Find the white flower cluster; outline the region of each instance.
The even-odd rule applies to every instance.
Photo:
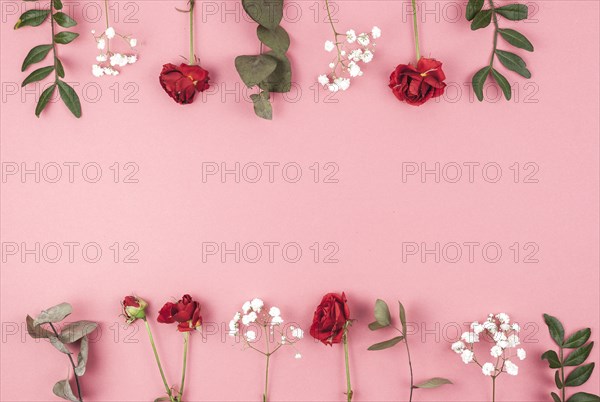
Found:
[[[476,321],[471,324],[469,332],[464,332],[461,336],[461,340],[453,343],[451,347],[454,352],[460,355],[462,361],[466,364],[475,363],[481,367],[482,373],[486,376],[496,377],[504,372],[514,376],[518,374],[519,367],[510,359],[517,358],[521,360],[526,359],[526,352],[523,348],[518,348],[514,356],[512,352],[520,343],[519,335],[520,329],[519,325],[515,323],[511,324],[509,315],[503,313],[497,314],[489,314],[488,318],[482,323]],[[495,363],[489,362],[482,363],[475,357],[474,345],[480,342],[480,339],[485,339],[491,342],[493,345],[490,350],[490,355],[497,360]]]
[[[137,45],[137,39],[131,37],[118,34],[113,27],[109,27],[97,37],[95,29],[91,31],[96,41],[97,47],[100,51],[100,53],[96,58],[97,63],[92,65],[92,74],[96,77],[100,77],[105,75],[110,76],[115,76],[119,74],[119,70],[114,67],[123,67],[129,64],[134,64],[137,60],[137,55],[132,53],[128,54],[114,52],[110,50],[110,46],[111,40],[117,36],[124,40],[132,51]]]
[[[242,306],[241,311],[236,312],[229,324],[229,336],[234,337],[241,336],[248,346],[252,343],[257,342],[260,335],[267,337],[267,343],[271,343],[271,341],[275,344],[273,351],[284,345],[292,345],[304,337],[303,329],[292,326],[288,328],[283,328],[284,321],[279,308],[274,306],[267,309],[263,301],[259,298],[255,298],[250,301],[246,301]],[[302,357],[300,353],[296,353],[295,358],[299,359]],[[289,335],[283,331],[290,329]]]
[[[374,40],[381,36],[381,29],[375,26],[369,33],[363,33],[357,34],[354,29],[347,30],[346,35],[335,33],[335,41],[326,41],[324,47],[327,52],[332,52],[336,50],[337,55],[329,65],[331,71],[327,74],[318,75],[318,82],[331,92],[344,91],[350,87],[350,79],[364,75],[360,63],[370,63],[373,59],[376,45]]]

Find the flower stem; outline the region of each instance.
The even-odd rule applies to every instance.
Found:
[[[74,372],[74,373],[77,389],[78,401],[83,402],[79,380],[79,378],[75,372],[76,366],[72,357],[70,353],[67,355],[69,359]],[[54,326],[51,322],[49,324],[54,333],[58,339],[59,335]]]
[[[109,18],[109,11],[108,0],[104,0],[105,16],[106,25],[106,29],[108,29],[110,27]],[[110,45],[108,39],[106,42],[106,53],[110,53]]]
[[[187,358],[189,343],[189,332],[184,332],[183,337],[184,335],[184,345],[183,362],[182,375],[179,393],[178,401],[181,402],[183,397],[185,381],[186,371],[187,362]]]
[[[407,352],[408,360],[410,375],[410,391],[409,402],[412,402],[413,393],[414,385],[414,380],[412,364],[409,346],[406,334],[402,334],[404,335],[404,341],[406,348]]]
[[[189,48],[189,63],[192,65],[196,63],[195,53],[194,48],[194,16],[195,0],[189,0],[189,20],[190,30],[189,35],[190,33]]]
[[[413,16],[413,24],[414,36],[415,46],[417,61],[421,59],[420,49],[419,36],[417,20],[417,11],[416,0],[411,0],[412,4]]]
[[[566,401],[565,382],[565,377],[563,360],[564,356],[563,348],[561,346],[560,349],[560,356],[561,370],[560,368],[561,374],[561,382],[563,386],[561,391],[562,395],[562,402]]]
[[[492,67],[495,57],[495,53],[496,51],[499,32],[499,27],[497,17],[495,10],[495,6],[493,2],[493,0],[489,0],[490,9],[492,13],[492,19],[494,26],[493,47],[492,53],[490,57],[490,61],[489,64],[490,68]]]
[[[347,385],[347,401],[350,402],[352,401],[353,391],[352,392],[350,373],[349,359],[348,340],[348,328],[349,322],[346,322],[344,329],[343,337],[343,341],[345,358],[345,365]]]
[[[144,320],[145,325],[149,338],[154,354],[165,388],[170,400],[170,401],[174,401],[172,394],[162,367],[162,366],[154,340],[149,324],[146,318]]]
[[[269,371],[270,357],[272,353],[270,351],[269,346],[269,337],[267,333],[267,328],[265,325],[264,329],[266,344],[266,354],[265,352],[266,359],[265,380],[265,384],[263,396],[263,402],[267,402],[268,398],[268,387]]]
[[[492,402],[495,402],[496,386],[496,376],[493,376],[492,379],[493,396]]]

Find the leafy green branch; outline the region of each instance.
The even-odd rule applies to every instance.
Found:
[[[369,351],[376,351],[388,349],[404,341],[407,353],[410,376],[410,392],[409,401],[412,401],[414,389],[427,389],[436,388],[448,384],[453,384],[450,380],[440,377],[436,377],[414,384],[414,379],[412,363],[409,345],[408,343],[406,313],[405,309],[401,302],[398,302],[399,306],[399,317],[402,328],[398,328],[392,325],[390,312],[387,303],[381,299],[377,299],[374,311],[375,321],[369,324],[369,330],[374,331],[389,327],[394,328],[400,335],[390,339],[373,345],[368,348]]]
[[[595,363],[583,364],[589,356],[594,345],[594,342],[587,343],[591,335],[591,329],[587,328],[577,331],[565,340],[565,332],[562,323],[555,317],[544,313],[544,319],[552,338],[559,348],[558,353],[553,350],[548,350],[541,356],[542,360],[547,360],[550,368],[557,369],[555,373],[555,383],[561,395],[554,392],[550,393],[554,402],[600,402],[600,396],[578,391],[567,399],[565,390],[569,387],[576,387],[581,385],[588,381],[595,367]],[[565,377],[565,367],[576,367],[576,368]],[[575,349],[566,356],[565,355],[565,349]]]
[[[53,388],[53,393],[57,396],[68,401],[79,402],[83,401],[81,386],[79,378],[85,374],[88,357],[89,344],[87,336],[97,328],[98,324],[90,321],[78,321],[65,325],[59,333],[54,324],[60,322],[72,313],[72,306],[67,303],[62,303],[41,312],[35,319],[29,316],[26,317],[27,331],[30,336],[35,339],[48,339],[51,345],[55,347],[59,352],[66,354],[73,370],[77,389],[77,397],[74,393],[71,387],[70,378],[57,382]],[[79,342],[79,350],[76,363],[67,345],[76,343]]]
[[[471,29],[476,30],[484,28],[494,23],[493,48],[488,65],[480,69],[472,78],[473,89],[479,101],[483,101],[483,88],[486,80],[491,75],[503,92],[506,99],[511,100],[512,90],[509,82],[499,71],[494,68],[494,62],[496,57],[504,67],[526,78],[530,78],[531,74],[522,58],[514,53],[498,49],[498,36],[513,46],[533,53],[534,48],[531,42],[522,34],[516,30],[499,27],[498,16],[514,21],[528,19],[528,6],[523,4],[511,4],[499,7],[495,7],[493,0],[489,0],[489,9],[483,9],[485,0],[469,0],[467,5],[466,14],[467,21],[471,21]]]
[[[269,120],[272,120],[272,106],[270,100],[270,92],[281,93],[289,92],[291,88],[291,64],[286,54],[290,44],[289,34],[279,25],[283,17],[283,0],[242,0],[242,5],[245,11],[253,20],[259,24],[257,28],[257,35],[261,43],[261,50],[259,55],[244,55],[236,57],[235,66],[241,79],[248,88],[256,86],[261,90],[258,94],[250,95],[256,116]],[[270,48],[267,52],[263,52],[263,46]]]
[[[35,70],[28,75],[22,83],[22,87],[44,79],[54,72],[54,82],[42,92],[34,112],[38,118],[49,102],[57,88],[61,98],[70,111],[78,118],[81,116],[81,105],[78,95],[71,86],[61,79],[65,77],[65,73],[63,65],[57,54],[57,44],[65,45],[76,39],[80,34],[69,31],[56,32],[56,25],[65,28],[70,28],[77,24],[75,20],[62,11],[63,5],[61,0],[50,0],[48,8],[28,10],[21,15],[13,28],[18,29],[26,26],[37,27],[46,21],[50,15],[51,37],[51,44],[45,44],[36,46],[29,51],[23,62],[21,69],[23,73],[30,66],[44,60],[52,50],[52,64]]]

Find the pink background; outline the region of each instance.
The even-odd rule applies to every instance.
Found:
[[[91,348],[89,368],[82,380],[87,401],[150,401],[164,392],[143,328],[120,329],[119,301],[131,291],[149,300],[152,319],[163,302],[187,292],[202,302],[205,321],[226,323],[245,300],[257,296],[281,308],[284,318],[308,329],[314,308],[325,292],[346,290],[356,324],[351,333],[351,362],[356,401],[405,400],[408,396],[408,373],[403,349],[367,353],[366,347],[394,334],[367,330],[376,297],[387,299],[396,318],[396,299],[405,303],[413,330],[412,351],[417,379],[444,375],[456,385],[417,393],[415,401],[490,401],[490,381],[474,366],[466,366],[448,349],[457,334],[457,324],[485,318],[488,312],[507,312],[523,326],[528,359],[520,364],[520,376],[499,378],[498,401],[548,401],[554,375],[538,357],[553,345],[541,318],[544,311],[562,318],[568,332],[590,325],[596,343],[599,335],[598,174],[598,1],[541,1],[532,3],[532,21],[502,24],[525,33],[536,46],[533,55],[520,50],[534,76],[529,81],[507,71],[506,76],[519,92],[509,101],[473,102],[465,82],[489,59],[492,29],[471,33],[461,3],[426,1],[421,32],[423,53],[443,61],[449,87],[445,98],[417,108],[398,103],[385,85],[393,66],[414,59],[410,18],[402,1],[340,1],[339,29],[367,30],[377,24],[384,31],[374,60],[348,91],[327,102],[323,91],[315,95],[315,77],[325,71],[330,58],[321,45],[331,35],[321,7],[323,2],[295,1],[283,26],[290,32],[294,78],[302,94],[294,103],[275,96],[273,122],[258,120],[241,94],[233,57],[259,51],[254,24],[242,19],[239,2],[203,3],[217,14],[197,16],[197,47],[216,89],[190,106],[177,106],[162,91],[156,79],[163,63],[180,61],[187,48],[187,20],[173,8],[186,6],[183,1],[141,1],[136,3],[112,2],[119,16],[118,31],[139,37],[140,61],[115,78],[94,78],[90,72],[96,52],[89,30],[104,28],[90,7],[88,18],[81,18],[82,3],[76,3],[81,38],[60,50],[69,82],[78,83],[84,117],[75,120],[61,103],[51,104],[40,119],[34,118],[35,94],[14,91],[25,76],[19,69],[27,50],[47,39],[48,31],[38,27],[12,31],[21,2],[2,1],[2,162],[100,164],[103,174],[99,183],[87,183],[77,169],[73,184],[64,175],[57,184],[9,175],[2,185],[2,243],[98,242],[104,251],[99,263],[87,263],[78,253],[70,264],[65,254],[57,264],[7,255],[1,270],[2,369],[0,394],[3,401],[39,401],[52,399],[51,386],[67,374],[67,360],[47,344],[37,344],[24,333],[24,316],[66,300],[76,307],[72,319],[96,319],[102,328]],[[229,401],[260,400],[264,367],[262,357],[218,335],[193,334],[186,400]],[[344,400],[343,348],[327,348],[307,338],[297,345],[304,358],[295,361],[291,348],[274,356],[270,390],[272,400],[301,401]],[[304,254],[298,263],[288,263],[277,253],[274,262],[222,262],[215,256],[202,260],[202,242],[248,243],[300,243]],[[503,252],[500,262],[488,263],[477,253],[474,262],[422,261],[416,256],[402,257],[402,243],[498,242]],[[211,176],[203,183],[202,162],[300,164],[303,174],[298,183],[287,183],[279,173],[271,184],[265,176],[256,184]],[[498,163],[504,173],[498,183],[488,183],[477,169],[473,184],[464,175],[457,184],[412,176],[403,183],[402,168],[404,162],[428,163]],[[181,340],[173,327],[152,323],[170,381],[179,381]],[[339,169],[336,183],[314,183],[311,164],[333,162]],[[138,263],[114,262],[110,244],[136,242]],[[110,165],[136,163],[138,183],[114,183]],[[524,263],[523,249],[516,263],[509,247],[515,242],[538,244],[537,263]],[[514,183],[511,164],[538,166],[537,183]],[[323,244],[337,243],[339,263],[324,263]],[[582,390],[599,393],[598,370]],[[315,263],[310,245],[321,243],[319,262]],[[596,346],[589,360],[598,362],[600,349]],[[488,97],[498,98],[492,85]]]

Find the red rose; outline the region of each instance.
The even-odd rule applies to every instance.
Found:
[[[190,295],[186,294],[177,303],[167,302],[161,309],[157,321],[160,323],[171,323],[178,322],[178,331],[183,332],[188,332],[201,327],[202,323],[202,318],[200,314],[201,308],[198,302],[194,301]]]
[[[164,65],[159,77],[160,82],[163,88],[167,93],[171,97],[179,104],[188,104],[193,102],[196,92],[202,92],[209,88],[209,72],[197,65],[188,65],[182,63],[179,67],[170,63]]]
[[[122,303],[123,311],[127,321],[127,323],[131,323],[138,319],[145,319],[146,315],[145,310],[147,306],[147,302],[142,299],[135,296],[126,296]]]
[[[442,63],[434,59],[430,59],[422,57],[418,61],[416,69],[412,64],[405,65],[403,64],[398,65],[391,75],[389,85],[395,95],[400,101],[404,101],[411,105],[419,106],[432,98],[441,96],[444,92],[446,85],[443,81],[446,77],[442,69]]]
[[[310,334],[316,339],[327,345],[331,345],[335,343],[340,343],[343,337],[346,324],[350,319],[350,314],[345,293],[340,294],[330,293],[324,296],[320,304],[317,308],[314,314],[313,322],[310,329]]]

